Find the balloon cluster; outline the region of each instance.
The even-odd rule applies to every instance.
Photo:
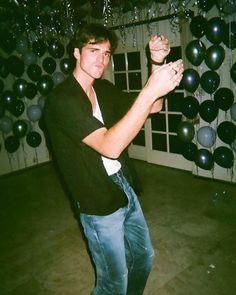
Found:
[[[207,21],[206,17],[199,15],[192,18],[190,25],[190,29],[193,35],[196,39],[192,40],[187,46],[185,52],[187,58],[193,66],[197,66],[201,65],[203,60],[209,69],[200,76],[195,69],[185,69],[182,81],[183,86],[188,92],[194,93],[200,85],[204,91],[210,94],[214,93],[220,84],[220,78],[216,70],[220,68],[225,58],[225,49],[220,44],[223,42],[228,48],[232,49],[236,48],[236,22],[234,21],[227,24],[224,20],[219,17],[215,17]],[[236,83],[236,63],[232,65],[230,72],[232,81]],[[200,38],[204,36],[213,44],[208,49]]]
[[[0,58],[0,130],[3,134],[4,146],[7,152],[12,153],[17,151],[24,137],[29,146],[35,148],[41,144],[42,138],[39,131],[33,130],[34,124],[37,122],[41,130],[43,128],[41,120],[42,112],[46,97],[56,85],[62,83],[67,75],[73,70],[75,60],[72,58],[71,45],[69,41],[64,45],[61,41],[54,39],[50,39],[47,43],[40,39],[30,44],[24,34],[13,42],[9,35],[2,49],[9,55]]]
[[[149,11],[152,6],[156,5],[155,11],[162,13],[164,8],[167,13],[177,15],[180,17],[188,17],[193,6],[197,6],[200,12],[208,12],[213,6],[217,7],[222,15],[230,15],[236,11],[236,5],[234,0],[198,0],[194,1],[184,0],[133,0],[128,1],[126,0],[75,0],[9,0],[7,1],[1,1],[0,8],[0,20],[2,35],[3,38],[6,31],[11,30],[15,37],[26,31],[30,39],[36,36],[36,39],[42,38],[46,41],[49,37],[68,36],[72,36],[80,24],[85,21],[89,21],[91,18],[96,19],[103,19],[105,26],[109,22],[112,26],[121,25],[119,17],[113,17],[115,13],[122,15],[128,12],[135,13],[135,11],[145,10]]]
[[[183,155],[187,160],[194,161],[197,166],[206,170],[211,170],[215,163],[224,168],[232,168],[234,164],[234,150],[236,153],[236,102],[234,102],[234,93],[230,88],[224,87],[219,88],[220,82],[220,77],[217,71],[221,66],[225,58],[225,50],[222,43],[230,50],[236,49],[236,22],[225,23],[223,19],[219,17],[214,17],[208,20],[202,15],[197,15],[191,19],[190,28],[192,35],[196,38],[187,44],[185,51],[186,56],[188,60],[193,66],[198,67],[204,62],[208,69],[200,76],[197,70],[193,68],[186,69],[183,76],[182,85],[188,92],[192,93],[184,98],[182,104],[182,112],[188,121],[181,122],[178,127],[177,134],[180,139],[183,143]],[[217,118],[220,111],[230,112],[231,120],[227,120],[220,123],[215,129],[210,125],[201,127],[196,131],[192,121],[199,115],[202,120],[210,124]],[[211,99],[206,99],[200,103],[196,97],[195,92],[199,86],[207,93],[211,95]],[[203,10],[208,11],[212,6],[214,1],[199,1],[199,4]],[[236,63],[231,66],[230,74],[232,81],[236,84]],[[215,148],[217,136],[225,145]],[[210,41],[211,45],[207,48],[201,38],[205,35],[206,40]],[[202,148],[198,149],[197,144],[200,144]],[[222,6],[224,1],[218,1]],[[191,141],[195,138],[195,142]]]

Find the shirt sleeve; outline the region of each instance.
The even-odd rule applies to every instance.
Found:
[[[79,137],[81,141],[90,134],[96,130],[101,128],[105,127],[104,124],[94,117],[92,116],[85,118],[83,120],[79,120],[76,124],[75,122],[75,128],[78,132],[79,133]]]

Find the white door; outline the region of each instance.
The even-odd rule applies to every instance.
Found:
[[[146,80],[148,75],[147,70],[146,58],[144,58],[142,51],[138,51],[133,48],[129,49],[126,48],[125,52],[119,52],[114,55],[112,60],[113,76],[113,81],[115,85],[119,87],[123,90],[132,93],[136,96],[141,89],[144,84]],[[146,123],[133,141],[129,149],[131,157],[144,160],[147,160],[147,153],[146,130]]]
[[[192,162],[185,159],[182,155],[182,144],[177,136],[177,126],[182,119],[181,102],[184,97],[184,90],[179,88],[168,95],[165,99],[163,110],[158,114],[154,114],[149,117],[141,130],[132,143],[129,148],[129,153],[132,158],[138,159],[157,164],[186,170],[192,170]],[[115,84],[125,91],[134,93],[135,96],[145,83],[147,79],[150,68],[149,69],[145,45],[140,49],[132,47],[127,48],[127,47],[120,48],[114,55],[112,61],[112,79]],[[169,56],[167,62],[181,58],[180,38],[178,32],[171,32],[167,21],[162,21],[161,32],[169,38],[172,48]]]

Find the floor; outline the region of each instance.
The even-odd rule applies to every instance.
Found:
[[[234,295],[236,288],[236,185],[195,177],[191,173],[150,164],[138,160],[134,162],[143,183],[144,193],[140,199],[150,230],[156,254],[155,262],[145,290],[145,295]],[[1,235],[0,250],[0,295],[89,295],[94,283],[94,272],[78,224],[74,218],[67,198],[61,186],[51,163],[0,178],[0,231]]]

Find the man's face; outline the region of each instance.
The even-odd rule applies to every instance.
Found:
[[[110,43],[109,41],[105,41],[101,43],[96,43],[98,44],[93,43],[93,39],[88,44],[83,47],[80,53],[80,55],[77,59],[80,69],[81,70],[87,75],[94,79],[100,79],[103,74],[105,70],[109,63],[111,54],[110,49]]]

